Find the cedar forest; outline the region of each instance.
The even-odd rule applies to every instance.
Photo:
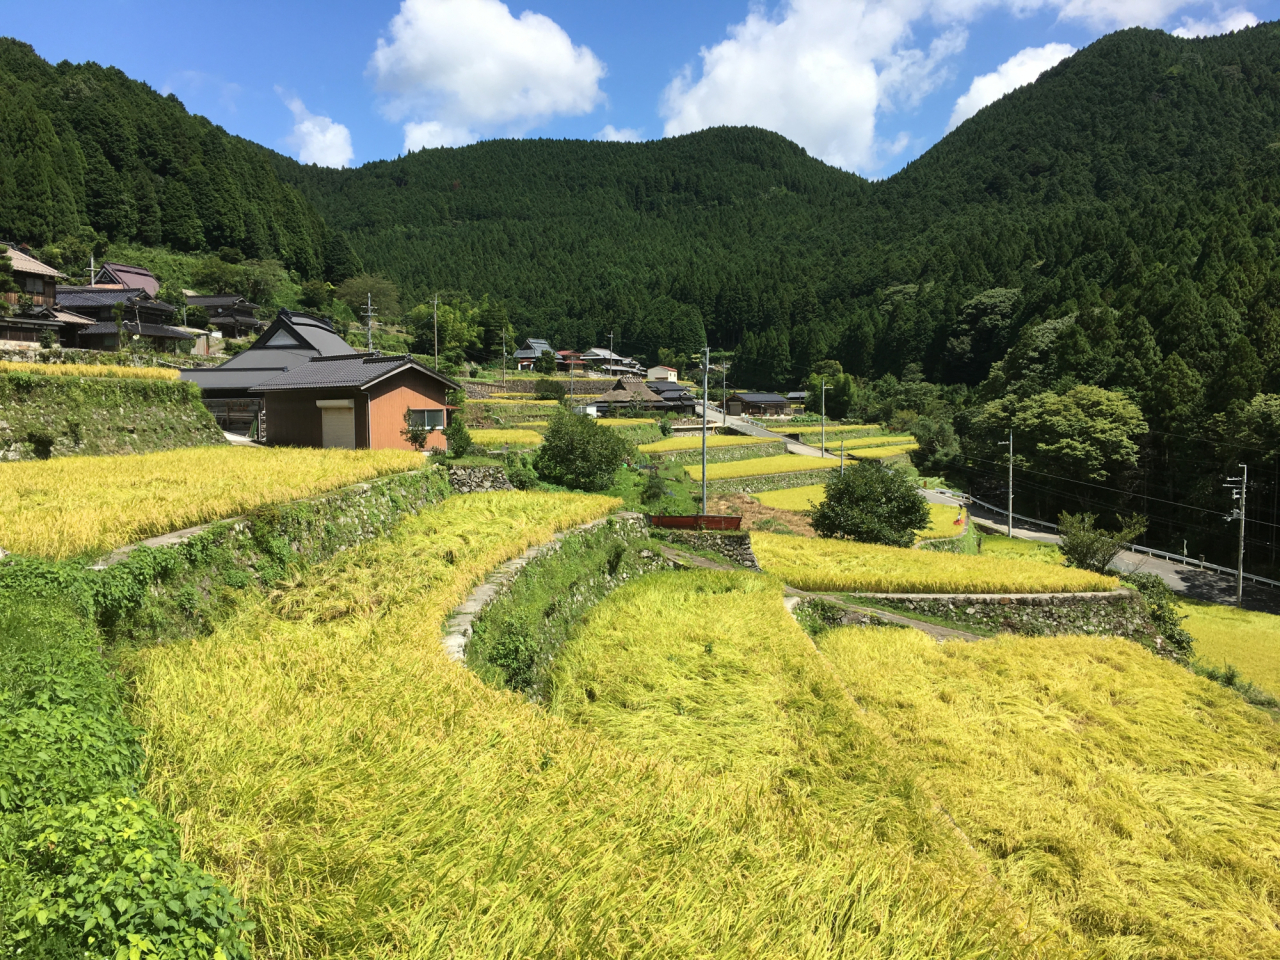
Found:
[[[1052,519],[1060,509],[1148,515],[1147,543],[1231,564],[1235,547],[1224,480],[1247,461],[1252,470],[1246,567],[1275,571],[1280,482],[1280,24],[1264,24],[1229,35],[1190,41],[1139,28],[1108,35],[977,114],[896,175],[876,183],[825,165],[779,135],[752,128],[719,128],[644,144],[500,139],[339,170],[306,166],[228,133],[111,67],[46,63],[26,43],[0,39],[0,237],[40,248],[79,237],[192,253],[234,248],[255,261],[277,261],[299,282],[341,282],[366,271],[393,281],[406,308],[440,292],[446,302],[483,303],[484,336],[471,345],[471,360],[493,357],[503,329],[581,349],[614,339],[619,350],[655,361],[661,348],[688,357],[707,343],[730,360],[729,388],[794,389],[819,371],[834,383],[828,414],[885,423],[919,438],[916,465],[993,499],[1003,496],[1005,454],[997,442],[1015,429],[1015,489],[1021,513]]]

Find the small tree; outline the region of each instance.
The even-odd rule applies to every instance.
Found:
[[[544,378],[536,381],[534,389],[535,399],[563,401],[567,393],[565,385],[560,381]]]
[[[820,536],[910,548],[915,538],[915,531],[926,528],[931,520],[926,502],[906,476],[875,461],[864,461],[846,470],[843,476],[835,475],[828,481],[824,500],[813,512],[812,526]]]
[[[540,355],[535,361],[533,365],[533,370],[538,373],[547,376],[553,375],[556,371],[556,356],[551,350],[543,350]]]
[[[558,410],[551,420],[543,442],[534,460],[534,467],[543,479],[562,486],[588,491],[600,491],[610,486],[617,471],[624,463],[630,451],[630,445],[617,433],[596,423],[592,418]]]
[[[1126,520],[1117,516],[1121,528],[1114,534],[1095,526],[1097,515],[1085,513],[1075,515],[1064,512],[1059,516],[1059,530],[1061,537],[1061,549],[1069,565],[1104,573],[1124,547],[1145,532],[1148,523],[1144,517],[1133,515]]]
[[[432,431],[425,423],[415,423],[411,409],[406,407],[403,417],[405,426],[401,431],[401,436],[413,447],[415,451],[422,452],[426,446]]]
[[[448,450],[455,458],[464,456],[473,448],[473,440],[463,421],[462,417],[454,415],[451,419],[449,424],[443,432],[447,443]]]

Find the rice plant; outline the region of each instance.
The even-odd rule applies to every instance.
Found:
[[[852,435],[863,434],[882,430],[881,424],[867,424],[855,425],[832,423],[826,423],[825,431],[828,436],[834,433],[842,433]],[[801,425],[784,425],[777,428],[778,432],[787,433],[799,433],[803,434],[823,432],[823,426],[819,424],[805,424]]]
[[[898,434],[892,435],[857,437],[843,439],[837,438],[833,440],[828,430],[828,437],[826,441],[826,449],[838,451],[842,446],[847,453],[866,448],[915,445],[915,438],[910,434],[903,435]]]
[[[1116,578],[1067,567],[1055,567],[1029,560],[941,553],[829,539],[809,539],[755,532],[751,535],[753,551],[764,570],[803,590],[880,593],[1034,593],[1100,591],[1115,589],[1118,585]]]
[[[1190,601],[1181,605],[1180,612],[1188,617],[1181,625],[1195,638],[1195,652],[1197,660],[1206,667],[1221,668],[1229,665],[1237,670],[1243,679],[1280,696],[1280,616],[1216,604]]]
[[[961,507],[945,504],[930,503],[928,506],[930,515],[930,526],[918,532],[919,539],[937,539],[954,537],[964,533],[966,511]]]
[[[800,512],[808,512],[821,503],[825,496],[825,484],[815,484],[806,486],[751,494],[761,504],[772,508]]]
[[[202,523],[234,516],[264,504],[298,499],[376,477],[422,467],[423,457],[410,451],[265,448],[234,446],[209,446],[129,456],[74,457],[0,464],[0,547],[18,554],[55,559],[99,554],[135,541]]]
[[[819,643],[851,694],[953,819],[1009,895],[1072,946],[1103,957],[1268,958],[1280,956],[1280,775],[1280,734],[1271,718],[1226,691],[1128,641],[1090,637],[1002,637],[990,642],[941,644],[915,631],[845,628],[824,633]]]
[[[473,441],[479,446],[488,447],[504,446],[533,447],[541,444],[543,440],[542,434],[532,429],[515,429],[481,428],[469,430]]]
[[[46,376],[148,379],[161,380],[178,380],[181,372],[171,368],[67,363],[63,364],[30,363],[7,361],[0,361],[0,373],[25,373]]]
[[[707,471],[708,480],[732,479],[757,476],[815,471],[828,471],[839,465],[839,460],[788,454],[737,461],[708,464]],[[684,467],[694,481],[702,480],[702,467],[698,464]]]
[[[516,695],[487,688],[461,665],[445,661],[438,638],[441,620],[482,573],[554,531],[607,511],[613,502],[602,497],[507,493],[454,498],[405,522],[396,532],[311,571],[296,587],[244,609],[209,639],[149,649],[133,663],[138,721],[146,728],[151,776],[146,792],[182,827],[185,853],[227,881],[257,921],[259,955],[277,957],[608,957],[901,958],[1031,956],[983,880],[950,882],[952,859],[972,856],[919,819],[926,811],[905,781],[870,770],[874,784],[847,797],[871,797],[894,821],[881,827],[872,808],[846,826],[805,798],[811,790],[839,786],[827,775],[812,788],[801,779],[722,778],[613,742],[600,734],[549,715]],[[792,732],[841,721],[854,713],[812,663],[791,689],[811,700]],[[838,750],[831,762],[856,780],[862,746],[884,756],[862,732],[842,738],[835,728],[817,750]],[[768,598],[772,621],[786,622],[776,584]],[[702,593],[699,611],[722,592]]]
[[[913,442],[893,445],[856,448],[852,450],[846,450],[846,456],[853,459],[886,459],[906,454],[918,449],[918,445]]]
[[[644,453],[662,453],[700,449],[702,445],[702,435],[693,436],[675,436],[642,445],[638,449]],[[765,444],[776,442],[757,437],[726,435],[708,435],[706,439],[707,448],[717,448]]]

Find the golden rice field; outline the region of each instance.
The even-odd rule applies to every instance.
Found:
[[[479,445],[487,447],[508,446],[537,446],[543,442],[543,435],[533,429],[511,429],[490,428],[486,429],[473,429],[469,430],[472,440]]]
[[[839,461],[834,459],[785,454],[769,457],[761,457],[747,460],[708,464],[707,473],[708,480],[730,479],[777,474],[830,470],[839,466]],[[685,466],[692,479],[699,482],[702,478],[701,464]]]
[[[943,504],[928,503],[930,522],[928,527],[918,532],[919,539],[939,539],[955,537],[963,534],[965,527],[964,520],[966,513],[962,507]],[[958,518],[961,522],[957,523]]]
[[[846,457],[859,460],[882,459],[903,455],[918,449],[918,444],[914,443],[896,445],[858,448],[853,450],[846,450]]]
[[[750,494],[751,496],[765,506],[777,509],[799,512],[806,512],[811,510],[825,499],[825,484],[815,484],[806,486]]]
[[[830,434],[838,432],[854,433],[877,431],[883,428],[878,424],[851,425],[843,424],[834,424],[829,422],[826,426],[826,433]],[[792,433],[821,433],[823,428],[821,424],[815,425],[801,425],[797,426],[785,425],[778,428],[779,432]]]
[[[559,402],[555,400],[518,399],[507,397],[491,397],[480,399],[476,399],[468,400],[468,402],[478,404],[513,405],[559,406]]]
[[[622,427],[648,425],[658,422],[653,418],[619,418],[601,417],[596,419],[596,423],[602,426],[611,427]]]
[[[702,435],[693,436],[674,436],[665,438],[659,441],[643,444],[638,447],[640,452],[649,453],[661,453],[701,449],[702,443]],[[778,442],[757,437],[728,435],[710,435],[705,438],[708,449],[728,447],[758,445]]]
[[[113,365],[81,364],[37,364],[7,361],[0,361],[0,373],[29,373],[42,376],[120,378],[163,380],[179,380],[180,372],[176,369],[156,367],[137,367]]]
[[[1280,956],[1280,730],[1269,716],[1245,705],[1238,696],[1121,639],[1086,637],[1003,637],[987,642],[941,644],[913,630],[843,628],[821,635],[822,651],[876,729],[979,853],[991,875],[1033,923],[1073,949],[1068,951],[1046,944],[1045,958],[1073,953],[1116,958],[1271,958]]]
[[[860,437],[833,440],[828,437],[825,449],[838,451],[843,441],[843,448],[847,453],[854,452],[865,448],[907,446],[915,447],[916,443],[913,435],[887,435],[883,436]]]
[[[846,790],[826,802],[852,819],[828,816],[802,778],[722,777],[621,744],[580,724],[568,724],[513,694],[488,688],[460,664],[446,661],[438,638],[442,619],[484,572],[563,528],[597,517],[618,502],[597,497],[508,492],[452,498],[405,521],[393,533],[309,570],[294,587],[244,605],[209,638],[146,649],[133,658],[134,718],[146,731],[150,777],[145,793],[180,824],[184,854],[227,881],[257,921],[257,954],[279,958],[677,957],[996,958],[1032,955],[978,880],[975,891],[952,882],[952,862],[973,856],[928,818],[929,807],[904,778],[862,761],[856,745],[877,748],[862,731],[841,734],[829,721],[857,715],[811,658],[783,718],[760,736],[828,728],[809,763],[822,784]],[[796,656],[804,637],[791,630],[777,662]],[[784,624],[778,586],[770,585],[771,623]],[[804,745],[777,744],[803,762]],[[879,825],[868,798],[894,821]],[[768,647],[782,627],[757,642]]]
[[[421,468],[423,456],[410,451],[265,448],[234,446],[208,446],[129,456],[71,457],[0,464],[0,547],[15,553],[52,559],[101,554],[117,547],[171,531],[240,514],[264,504],[299,499],[380,476]]]
[[[1194,637],[1196,659],[1207,666],[1218,668],[1228,664],[1237,668],[1242,679],[1280,696],[1280,616],[1215,604],[1187,601],[1181,605],[1181,613],[1188,616],[1182,625]]]
[[[813,539],[757,532],[751,534],[752,548],[763,570],[802,590],[875,593],[1031,593],[1105,591],[1117,588],[1118,579],[1074,568],[1052,566],[1031,560],[950,554],[823,538]]]

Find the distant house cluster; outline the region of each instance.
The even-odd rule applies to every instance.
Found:
[[[536,362],[548,352],[554,357],[557,372],[578,372],[595,371],[618,376],[644,376],[646,369],[633,358],[623,356],[603,347],[594,347],[585,351],[555,350],[546,339],[529,338],[512,354],[518,370],[533,371]]]
[[[10,307],[10,316],[0,318],[0,347],[33,349],[45,343],[70,348],[113,351],[125,346],[119,340],[145,340],[158,352],[175,352],[181,342],[199,341],[207,345],[208,337],[239,337],[260,331],[264,325],[255,315],[258,306],[236,295],[209,296],[187,295],[187,309],[198,308],[203,312],[198,327],[183,325],[187,311],[159,299],[160,281],[146,268],[113,262],[100,263],[85,286],[63,283],[68,277],[31,256],[26,248],[0,243],[0,252],[9,257],[18,291],[0,294]]]

